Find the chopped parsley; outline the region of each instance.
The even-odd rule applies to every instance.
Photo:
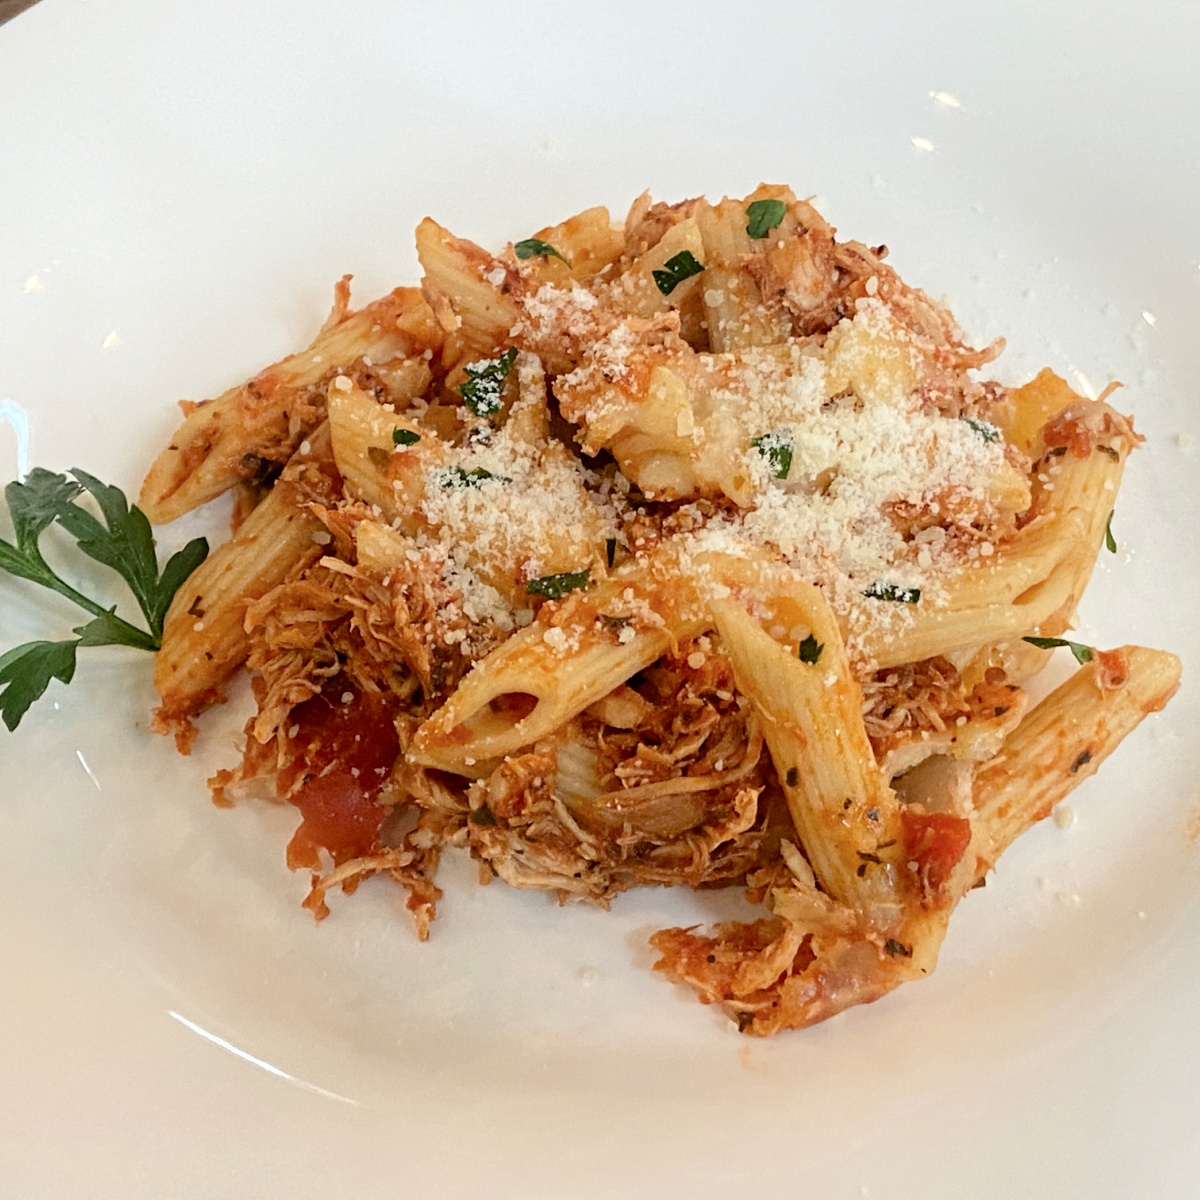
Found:
[[[517,351],[513,346],[495,359],[465,366],[466,381],[457,386],[465,405],[474,416],[489,417],[501,409],[503,386],[515,363]]]
[[[177,590],[207,555],[207,541],[197,537],[172,556],[160,573],[150,523],[139,508],[130,505],[121,491],[78,469],[71,472],[73,479],[36,467],[23,481],[7,484],[5,496],[15,532],[15,544],[0,539],[0,569],[58,593],[91,615],[91,621],[73,629],[75,640],[29,642],[0,655],[0,718],[11,732],[53,679],[69,684],[74,674],[77,650],[87,646],[122,645],[153,651],[160,647],[166,611]],[[39,545],[41,537],[53,523],[68,531],[84,555],[117,572],[127,583],[145,619],[149,632],[117,616],[115,606],[107,607],[77,591],[48,564]],[[96,503],[101,518],[75,501],[86,491]]]
[[[408,429],[398,428],[393,430],[392,439],[394,446],[400,447],[413,445],[420,441],[420,435],[414,431]]]
[[[963,421],[987,443],[995,443],[1000,441],[1002,436],[1000,428],[993,424],[975,418],[965,417]]]
[[[816,664],[819,660],[824,648],[824,644],[818,642],[811,633],[800,642],[798,649],[798,656],[801,662],[809,664]]]
[[[606,558],[608,567],[612,568],[614,564],[618,542],[616,538],[608,538],[606,541]]]
[[[497,822],[494,813],[485,805],[478,808],[471,810],[468,819],[472,824],[479,826],[495,826]]]
[[[767,461],[775,478],[786,479],[789,473],[793,458],[793,444],[789,435],[782,432],[772,432],[752,439],[751,446],[758,450]]]
[[[1085,664],[1091,661],[1094,655],[1093,649],[1086,645],[1060,638],[1050,638],[1027,636],[1022,639],[1028,643],[1042,649],[1048,649],[1060,647],[1068,647],[1078,663]]]
[[[457,466],[439,469],[435,474],[436,480],[440,486],[448,488],[480,487],[487,483],[508,483],[512,480],[508,477],[496,474],[482,468],[467,470]]]
[[[569,572],[549,575],[527,581],[526,586],[526,593],[541,595],[549,599],[558,600],[573,591],[585,588],[590,580],[590,568],[575,572]]]
[[[530,238],[514,243],[514,250],[519,260],[527,260],[534,257],[557,258],[569,267],[572,266],[567,258],[549,243],[537,238]]]
[[[1117,544],[1111,528],[1113,514],[1111,511],[1106,522],[1105,537],[1105,546],[1108,551],[1112,553],[1117,553]]]
[[[751,239],[761,239],[780,224],[786,212],[786,204],[780,199],[764,199],[751,202],[745,210],[747,219],[746,232]]]
[[[910,603],[918,603],[922,594],[919,588],[902,586],[890,583],[876,582],[869,587],[863,594],[869,598],[895,602]]]
[[[657,287],[664,296],[670,295],[681,282],[704,271],[704,267],[690,251],[684,250],[666,260],[662,269],[653,269],[652,274]]]

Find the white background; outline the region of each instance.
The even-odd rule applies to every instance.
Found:
[[[1014,383],[1049,364],[1082,389],[1122,379],[1120,399],[1150,441],[1132,462],[1114,522],[1121,552],[1105,558],[1082,612],[1082,641],[1162,644],[1185,656],[1185,690],[1072,799],[1075,826],[1037,828],[958,912],[936,977],[813,1030],[755,1043],[649,971],[648,931],[712,915],[712,901],[657,891],[621,898],[612,913],[556,908],[543,896],[474,887],[471,866],[452,861],[431,943],[415,943],[398,889],[367,885],[318,929],[298,906],[306,882],[283,869],[288,813],[210,807],[203,778],[232,759],[239,712],[217,712],[191,761],[146,732],[150,662],[124,650],[88,652],[70,689],[56,686],[13,736],[0,731],[0,836],[5,868],[0,932],[0,1194],[26,1197],[363,1195],[654,1197],[774,1194],[857,1198],[1192,1197],[1200,1164],[1194,1112],[1200,1070],[1197,821],[1197,452],[1200,309],[1200,8],[1193,4],[586,4],[45,0],[0,32],[0,477],[30,465],[84,467],[130,491],[177,420],[174,399],[212,395],[309,339],[324,316],[335,278],[352,270],[360,300],[417,277],[411,230],[426,213],[485,245],[500,245],[595,202],[619,214],[644,187],[663,199],[744,193],[764,179],[809,192],[845,236],[887,243],[903,277],[950,301],[975,338],[1009,337],[999,376]],[[74,614],[0,578],[0,649],[34,636],[65,637]],[[210,515],[161,532],[164,548],[220,521]]]

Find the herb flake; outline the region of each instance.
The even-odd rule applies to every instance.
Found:
[[[751,202],[745,210],[747,219],[746,231],[751,239],[761,239],[780,224],[786,212],[786,204],[780,199],[763,199]]]
[[[702,272],[705,268],[690,251],[684,250],[666,260],[661,269],[653,269],[652,274],[659,291],[667,297],[685,280]]]
[[[751,446],[758,450],[770,466],[774,479],[786,479],[790,471],[794,452],[793,442],[788,434],[776,431],[751,439]]]
[[[890,583],[876,582],[869,587],[863,594],[869,598],[893,602],[910,603],[918,603],[921,596],[921,589],[914,587],[906,587]]]
[[[468,378],[457,386],[465,405],[474,416],[481,417],[491,417],[502,407],[502,393],[504,384],[516,361],[517,349],[512,347],[495,359],[469,364],[463,368]]]
[[[510,477],[499,475],[482,468],[467,469],[457,466],[439,469],[435,474],[435,478],[439,485],[446,488],[480,487],[489,483],[511,483]]]
[[[1111,511],[1106,522],[1105,535],[1105,546],[1108,551],[1112,553],[1117,553],[1117,544],[1111,528],[1113,513]]]
[[[514,248],[517,258],[523,261],[534,257],[557,258],[570,268],[571,264],[568,259],[551,244],[538,238],[530,238],[515,242]]]
[[[552,600],[560,600],[571,592],[587,587],[590,580],[590,568],[575,572],[569,572],[549,575],[527,581],[526,586],[526,594],[537,594]]]
[[[1000,441],[1002,436],[1001,430],[994,424],[971,417],[963,417],[964,422],[987,443],[996,443]]]
[[[815,664],[819,661],[825,645],[817,641],[811,633],[800,642],[798,649],[798,656],[801,662],[809,664]]]
[[[1085,664],[1093,660],[1094,650],[1087,645],[1056,637],[1051,638],[1028,636],[1023,638],[1024,641],[1041,649],[1049,649],[1061,647],[1069,648],[1078,663]]]
[[[413,430],[402,428],[397,428],[393,430],[392,437],[393,445],[397,447],[406,447],[414,445],[421,440],[421,436]]]

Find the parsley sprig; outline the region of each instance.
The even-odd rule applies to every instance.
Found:
[[[73,676],[79,647],[119,644],[152,651],[160,647],[164,618],[175,592],[207,555],[206,539],[196,538],[171,557],[160,574],[149,521],[137,506],[130,506],[119,488],[105,484],[82,470],[72,470],[72,478],[37,467],[23,481],[7,484],[5,495],[14,530],[15,542],[0,540],[0,569],[59,594],[90,614],[93,619],[74,629],[75,639],[31,642],[13,648],[0,657],[0,718],[12,732],[33,703],[43,695],[52,678],[68,684]],[[52,568],[41,551],[41,537],[55,523],[71,535],[85,555],[117,572],[129,586],[144,617],[148,632],[116,615],[115,606],[107,607],[77,590]],[[77,502],[85,492],[96,502],[100,518]]]

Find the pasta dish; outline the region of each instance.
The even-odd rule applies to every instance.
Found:
[[[380,874],[399,882],[422,940],[436,914],[438,860],[448,846],[469,850],[487,878],[603,905],[638,884],[741,888],[762,911],[759,920],[657,932],[658,966],[756,1036],[808,1025],[930,974],[953,909],[1018,834],[1049,814],[1179,682],[1178,659],[1145,647],[1098,650],[1063,638],[1105,541],[1126,458],[1142,438],[1105,397],[1082,398],[1049,370],[1013,389],[980,375],[1003,347],[970,348],[949,311],[895,275],[884,247],[841,241],[814,208],[784,187],[762,186],[745,199],[635,202],[623,224],[595,207],[491,254],[426,218],[415,231],[423,281],[352,310],[347,276],[314,343],[213,400],[194,405],[149,471],[139,504],[153,522],[167,521],[232,490],[234,533],[175,594],[156,661],[157,726],[189,749],[197,716],[242,666],[250,671],[256,704],[240,764],[211,781],[218,803],[252,795],[294,804],[301,818],[286,859],[312,875],[305,906],[324,917],[331,893]],[[1026,690],[1055,645],[1070,647],[1080,666],[1036,704]]]

